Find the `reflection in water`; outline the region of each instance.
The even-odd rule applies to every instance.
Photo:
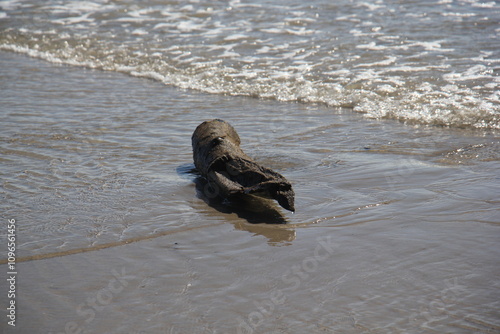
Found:
[[[286,246],[291,245],[291,242],[296,239],[296,234],[295,229],[291,229],[277,228],[276,225],[260,224],[247,224],[243,222],[235,222],[234,225],[236,229],[248,231],[257,235],[261,235],[268,238],[268,244],[274,246]]]
[[[289,229],[279,228],[279,225],[286,224],[287,220],[281,213],[275,204],[274,201],[251,195],[244,195],[236,196],[230,199],[222,199],[213,192],[205,178],[198,176],[194,180],[197,192],[197,196],[219,212],[225,214],[235,213],[241,218],[245,219],[248,223],[238,221],[234,224],[236,229],[243,230],[267,237],[270,245],[284,245],[283,243],[289,242],[295,240],[295,231]]]

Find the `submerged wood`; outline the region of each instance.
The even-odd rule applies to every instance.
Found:
[[[192,136],[193,156],[196,168],[208,181],[213,194],[226,198],[237,195],[250,194],[275,199],[283,208],[294,212],[294,194],[291,184],[280,174],[268,168],[259,165],[246,155],[240,147],[240,139],[234,128],[228,123],[219,119],[205,121],[197,127]]]

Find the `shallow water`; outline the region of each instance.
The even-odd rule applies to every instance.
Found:
[[[278,1],[253,0],[213,1],[196,0],[188,1],[113,1],[107,0],[71,1],[63,0],[35,1],[2,0],[0,4],[0,49],[19,52],[54,62],[115,71],[153,79],[178,87],[231,95],[263,97],[284,101],[299,101],[307,103],[321,103],[334,107],[348,107],[371,118],[389,118],[424,124],[441,124],[453,126],[500,129],[499,34],[500,6],[496,1],[450,0],[400,1],[352,1],[348,0]]]
[[[499,137],[492,131],[403,124],[388,120],[370,120],[349,110],[316,105],[207,94],[167,87],[156,81],[131,77],[121,74],[55,65],[9,53],[0,53],[1,98],[2,220],[15,218],[18,229],[18,317],[16,329],[1,323],[6,333],[56,333],[78,331],[89,333],[345,333],[500,332],[500,280]],[[252,200],[243,209],[240,203],[207,204],[203,189],[196,190],[190,143],[191,132],[201,121],[217,117],[229,121],[239,132],[244,150],[258,161],[282,173],[294,184],[297,213],[286,212],[273,202]],[[7,291],[5,280],[0,280],[0,291]],[[0,269],[4,276],[8,266],[1,264]]]

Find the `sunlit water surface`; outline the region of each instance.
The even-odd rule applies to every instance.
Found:
[[[2,220],[16,218],[18,258],[18,320],[16,328],[6,328],[7,333],[58,333],[73,330],[88,333],[441,333],[500,332],[500,278],[499,139],[493,131],[404,124],[388,120],[370,120],[349,110],[316,105],[207,94],[167,87],[156,81],[107,72],[53,65],[10,53],[0,53],[1,99]],[[297,213],[286,212],[273,202],[252,200],[247,203],[212,203],[195,184],[197,176],[193,171],[190,136],[200,121],[217,117],[229,121],[239,132],[244,150],[258,161],[282,173],[294,184]],[[0,291],[7,291],[6,280],[0,280]],[[2,263],[0,270],[5,274],[8,268]]]
[[[0,134],[2,236],[9,218],[17,221],[17,327],[9,327],[4,316],[0,326],[8,333],[297,333],[500,333],[500,221],[499,156],[500,102],[499,3],[492,1],[273,1],[128,1],[0,0]],[[190,137],[198,123],[216,117],[229,121],[241,136],[243,149],[257,161],[282,173],[294,184],[297,213],[285,212],[273,202],[249,198],[244,202],[213,202],[193,170]],[[5,297],[8,281],[0,279],[0,293]],[[4,276],[8,269],[2,254],[0,269]],[[21,54],[45,60],[26,59]]]

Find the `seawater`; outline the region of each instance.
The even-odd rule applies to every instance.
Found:
[[[6,333],[265,333],[449,333],[496,332],[500,331],[500,234],[498,106],[497,94],[496,3],[467,1],[294,3],[264,2],[0,1],[1,48],[0,55],[0,184],[1,240],[6,240],[8,219],[16,219],[17,316],[16,329],[0,325]],[[296,214],[283,211],[273,201],[249,201],[243,205],[227,201],[215,206],[195,184],[190,137],[199,122],[216,117],[229,121],[239,133],[244,151],[261,163],[280,172],[292,182],[296,195]],[[7,273],[5,253],[0,256],[0,272]],[[7,281],[0,279],[0,293],[8,292]]]
[[[448,0],[408,1],[333,1],[318,0],[305,2],[293,1],[144,1],[30,1],[2,0],[0,4],[0,49],[23,53],[53,62],[121,72],[154,79],[170,85],[213,93],[325,104],[334,107],[346,107],[372,118],[392,118],[410,122],[446,125],[457,127],[500,128],[499,104],[500,28],[500,6],[496,1]]]
[[[395,333],[498,331],[499,289],[499,141],[492,130],[443,128],[364,118],[348,109],[333,109],[326,106],[200,93],[167,87],[156,81],[121,74],[51,64],[10,53],[0,52],[1,89],[0,186],[2,220],[16,219],[18,283],[15,296],[18,307],[16,329],[6,328],[6,333],[27,332],[63,333],[71,330],[92,333],[271,333],[372,332]],[[212,206],[194,182],[190,136],[201,120],[221,117],[235,126],[242,139],[242,149],[261,163],[282,173],[292,182],[296,195],[296,214],[284,212],[273,202],[258,202],[254,211],[235,205]],[[8,291],[6,279],[1,281],[0,291]],[[6,224],[2,224],[2,239],[7,236]],[[7,273],[6,263],[0,262],[0,271]]]

